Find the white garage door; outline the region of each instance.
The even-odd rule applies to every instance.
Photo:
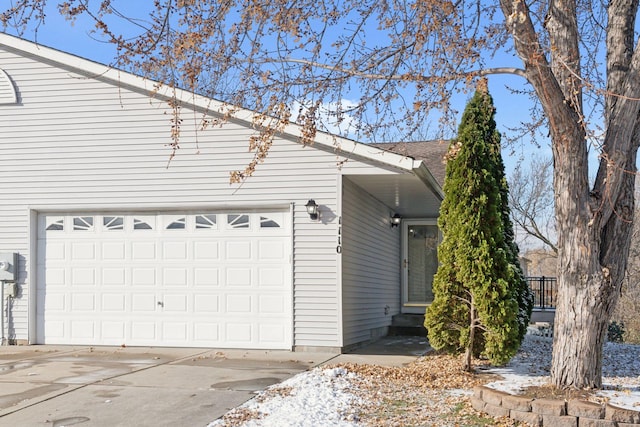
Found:
[[[39,215],[37,305],[38,343],[54,344],[186,346],[286,349],[292,346],[291,267],[290,216],[283,212],[266,212],[210,213],[170,214],[110,214]]]

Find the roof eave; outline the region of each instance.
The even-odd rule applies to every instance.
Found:
[[[441,202],[444,198],[444,193],[442,188],[427,167],[422,161],[419,161],[414,170],[415,175],[421,179],[433,192],[439,199]]]

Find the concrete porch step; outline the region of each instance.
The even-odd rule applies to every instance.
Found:
[[[427,332],[423,325],[424,321],[424,315],[418,314],[406,314],[403,313],[392,316],[392,323],[389,329],[388,335],[393,336],[419,336],[426,337]]]

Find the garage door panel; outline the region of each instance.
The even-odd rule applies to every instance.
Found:
[[[262,295],[258,297],[258,309],[260,313],[269,314],[277,314],[281,316],[285,316],[286,305],[283,296],[279,295]]]
[[[132,279],[131,283],[132,287],[144,286],[145,287],[150,286],[154,286],[156,283],[156,269],[151,267],[146,267],[138,268],[132,267]]]
[[[131,256],[132,261],[145,260],[154,260],[156,257],[156,242],[132,242],[132,258]]]
[[[220,325],[216,323],[206,322],[200,322],[196,321],[194,324],[194,341],[197,343],[216,343],[220,341],[220,336],[219,331]]]
[[[109,214],[41,215],[39,219],[37,304],[38,342],[57,344],[96,344],[161,345],[261,348],[291,348],[291,304],[290,227],[285,225],[285,214],[253,214]]]
[[[163,248],[162,259],[166,261],[172,261],[176,260],[179,261],[183,261],[187,260],[187,242],[183,241],[176,241],[174,242],[163,242],[162,247]]]
[[[96,259],[96,244],[91,242],[89,243],[84,242],[80,243],[75,243],[75,242],[71,244],[71,256],[74,261],[86,261],[84,260],[95,261]]]
[[[162,296],[161,303],[162,310],[165,312],[174,312],[187,313],[187,308],[188,295],[168,295],[166,294]]]
[[[102,279],[102,285],[109,286],[126,286],[126,268],[103,268],[101,273]]]
[[[243,346],[251,344],[253,334],[252,333],[252,323],[248,322],[231,321],[226,323],[226,337],[225,341],[238,345],[243,345]]]
[[[58,293],[50,292],[41,298],[44,303],[45,310],[48,312],[54,312],[63,313],[67,311],[67,294],[63,293]]]
[[[167,321],[162,323],[162,340],[170,344],[186,344],[188,341],[187,331],[188,327],[186,322],[171,322]]]
[[[95,286],[96,284],[96,273],[95,268],[77,267],[71,270],[71,284],[78,287]]]
[[[260,341],[265,342],[270,342],[274,343],[281,342],[285,337],[285,330],[280,323],[264,323],[259,325],[259,337]]]
[[[285,284],[285,271],[281,268],[258,268],[258,286],[263,287],[284,288]]]
[[[65,242],[61,242],[51,243],[47,242],[46,244],[39,245],[38,250],[43,252],[46,247],[46,259],[54,261],[55,260],[64,260],[66,256],[65,251],[66,246]]]
[[[105,340],[105,341],[110,340],[112,344],[122,344],[126,338],[125,333],[126,328],[125,326],[125,322],[121,321],[102,321],[101,324],[101,338]]]
[[[194,243],[194,260],[198,261],[202,260],[213,261],[220,259],[219,252],[219,242],[215,241],[198,241]]]
[[[231,314],[246,314],[252,312],[252,295],[232,294],[228,294],[225,299],[226,302],[224,312]]]
[[[220,298],[218,295],[202,294],[194,294],[194,312],[199,314],[201,313],[216,314],[220,312],[219,302]]]
[[[103,312],[117,312],[121,313],[125,312],[126,308],[126,298],[124,294],[121,293],[117,294],[102,294],[101,308]]]
[[[187,285],[187,272],[186,268],[180,268],[172,267],[170,268],[163,268],[162,283],[164,287],[169,287],[178,286],[182,287]]]
[[[96,336],[95,332],[96,326],[96,322],[89,320],[72,320],[70,323],[70,333],[73,343],[80,343],[84,340],[95,340]]]
[[[44,324],[44,334],[47,338],[52,344],[59,344],[64,343],[67,335],[64,321],[51,320]]]
[[[156,331],[156,321],[137,321],[133,320],[135,321],[131,321],[131,338],[134,343],[145,344],[143,343],[152,344],[158,342],[158,337]]]
[[[233,268],[226,268],[226,280],[225,282],[226,288],[243,287],[251,287],[251,268],[243,267],[235,267]]]
[[[71,298],[71,311],[75,312],[82,311],[93,311],[96,309],[95,300],[95,295],[92,293],[74,293]]]
[[[280,240],[266,240],[258,242],[258,258],[261,260],[285,260],[285,253],[284,242]]]
[[[101,246],[102,254],[102,261],[117,261],[121,262],[125,260],[126,243],[123,241],[118,241],[116,242],[111,241],[107,242],[103,242]]]
[[[49,288],[60,286],[64,286],[66,282],[66,268],[56,268],[52,267],[45,270],[47,271],[43,273],[45,278],[46,283],[49,285]],[[44,269],[39,269],[39,271],[43,271]],[[40,277],[44,277],[41,274]]]
[[[217,287],[219,284],[219,269],[215,268],[202,268],[194,267],[194,276],[193,285],[196,287]]]
[[[134,293],[132,296],[132,313],[145,312],[156,312],[157,300],[155,294],[142,294]]]
[[[252,241],[246,240],[235,239],[232,241],[226,241],[226,261],[250,261],[252,258]]]

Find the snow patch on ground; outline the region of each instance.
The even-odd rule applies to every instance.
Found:
[[[596,395],[608,398],[608,403],[622,408],[640,410],[640,346],[636,345],[619,344],[607,342],[604,347],[603,354],[603,390],[599,391]],[[552,338],[539,336],[527,335],[524,340],[518,353],[505,367],[495,368],[488,371],[504,376],[504,380],[488,383],[486,386],[513,394],[520,394],[526,387],[543,385],[549,383],[550,377]]]
[[[353,414],[352,408],[363,400],[352,393],[354,389],[350,381],[357,376],[343,368],[334,368],[328,369],[317,368],[297,375],[279,384],[272,386],[268,390],[273,396],[263,401],[256,397],[240,407],[260,413],[262,418],[247,421],[243,426],[248,427],[297,427],[320,426],[355,427],[359,425]],[[225,424],[221,419],[210,423],[208,427],[224,426]],[[281,394],[271,392],[278,390],[287,390]]]

